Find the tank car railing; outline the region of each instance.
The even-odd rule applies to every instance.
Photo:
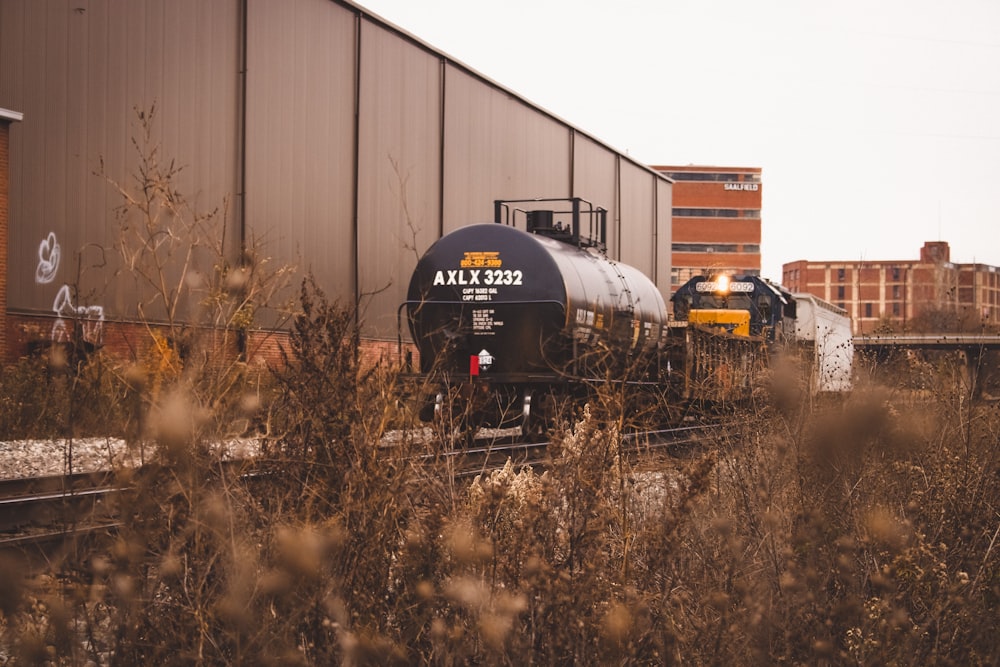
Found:
[[[581,247],[593,247],[602,252],[606,252],[607,210],[579,197],[573,198],[544,198],[517,200],[494,200],[494,223],[516,227],[517,213],[525,214],[527,231],[550,237]],[[551,202],[570,203],[570,210],[551,210],[519,208],[511,204],[542,204]],[[569,230],[553,224],[555,215],[571,215]],[[584,235],[581,220],[585,214],[587,218],[587,229]],[[536,226],[532,227],[533,216],[537,221]]]

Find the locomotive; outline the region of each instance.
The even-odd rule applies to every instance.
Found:
[[[421,410],[422,420],[459,418],[472,426],[519,427],[526,433],[544,425],[562,399],[576,400],[602,383],[615,382],[677,405],[694,401],[724,403],[748,397],[767,362],[768,349],[794,333],[795,299],[785,290],[756,276],[693,278],[672,296],[673,310],[669,312],[657,286],[639,270],[606,256],[606,210],[579,198],[495,201],[493,222],[462,227],[442,237],[417,261],[402,309],[419,352],[420,374],[433,388]]]
[[[753,275],[731,276],[723,274],[712,277],[694,276],[672,295],[673,316],[684,336],[678,374],[671,379],[674,398],[691,403],[720,405],[745,402],[759,386],[772,355],[793,335],[796,316],[796,301],[786,289]]]

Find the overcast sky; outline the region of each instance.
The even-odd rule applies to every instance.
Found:
[[[916,259],[924,240],[948,240],[953,261],[1000,265],[1000,0],[844,0],[823,3],[797,0],[503,0],[361,0],[367,9],[615,148],[647,164],[689,164],[762,167],[763,274],[778,281],[782,263],[798,260]]]

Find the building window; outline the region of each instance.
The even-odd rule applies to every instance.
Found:
[[[873,309],[872,303],[864,303],[864,318],[871,318]]]
[[[740,175],[736,173],[702,172],[666,172],[666,175],[673,180],[678,181],[705,182],[736,182],[740,180]],[[759,176],[757,179],[753,179],[747,174],[743,179],[748,181],[755,180],[759,181]]]
[[[897,267],[892,267],[892,280],[897,282],[900,278],[900,269]]]
[[[734,253],[738,251],[738,244],[727,244],[723,243],[717,244],[691,243],[672,243],[672,252],[707,253]]]
[[[679,217],[727,218],[745,218],[760,219],[760,209],[749,209],[711,208],[677,208],[673,210],[673,215]]]
[[[838,281],[843,282],[845,279],[845,269],[840,267],[837,271]]]
[[[899,316],[900,314],[900,305],[897,301],[892,304],[892,310],[893,316]]]
[[[899,285],[894,285],[892,289],[892,298],[897,300],[901,298],[901,289]]]
[[[671,284],[674,286],[682,285],[695,276],[703,273],[700,269],[696,269],[688,267],[676,267],[671,269]]]
[[[675,217],[694,217],[717,218],[736,218],[740,217],[740,209],[714,208],[672,208],[672,215]]]
[[[845,299],[845,288],[843,285],[839,285],[837,291],[837,298],[841,300]]]

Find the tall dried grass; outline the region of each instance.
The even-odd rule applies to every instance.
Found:
[[[552,432],[551,464],[544,473],[508,468],[462,484],[433,462],[442,440],[419,440],[394,367],[360,365],[358,319],[353,310],[328,301],[312,280],[305,280],[284,368],[263,376],[239,361],[226,365],[196,351],[217,348],[189,339],[166,373],[101,358],[101,367],[23,364],[3,371],[0,418],[13,432],[52,436],[102,426],[150,446],[152,466],[121,476],[134,486],[120,503],[121,526],[103,543],[80,542],[31,575],[16,560],[4,556],[0,581],[0,663],[69,665],[478,664],[998,664],[997,620],[1000,597],[1000,468],[997,454],[1000,414],[943,361],[929,373],[881,372],[843,399],[811,401],[801,378],[777,372],[771,399],[741,407],[722,435],[675,460],[642,466],[622,455],[622,425],[635,423],[634,406],[607,388]],[[274,290],[223,281],[211,301],[214,324],[236,333]],[[210,444],[248,432],[263,439],[264,474],[236,478],[222,470]],[[60,388],[46,412],[36,409],[40,386]]]
[[[124,525],[106,549],[67,556],[41,578],[8,580],[0,589],[5,650],[21,663],[96,664],[567,664],[996,664],[1000,656],[995,630],[1000,586],[997,439],[1000,417],[994,404],[967,401],[952,385],[937,387],[932,400],[888,386],[862,386],[845,399],[775,411],[763,404],[744,411],[720,439],[673,462],[640,468],[621,455],[616,397],[599,395],[570,425],[553,433],[552,464],[545,472],[508,468],[463,485],[414,457],[441,444],[381,438],[390,427],[406,426],[392,368],[359,368],[353,312],[333,305],[307,281],[291,355],[266,396],[272,436],[267,455],[273,475],[240,482],[220,473],[203,443],[212,436],[203,407],[181,392],[165,420],[185,426],[158,431],[172,464],[137,474],[135,493],[122,505]]]

